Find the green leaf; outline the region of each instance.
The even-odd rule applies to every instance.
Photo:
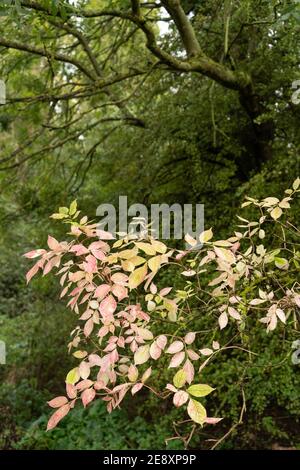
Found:
[[[182,369],[180,369],[175,375],[173,378],[173,383],[176,388],[180,388],[185,385],[186,379],[186,372]]]
[[[67,217],[67,215],[63,213],[55,213],[51,215],[50,218],[55,219],[62,219]]]
[[[70,215],[74,215],[77,210],[77,201],[75,200],[71,203],[70,208]]]
[[[62,214],[66,214],[66,216],[69,212],[69,209],[66,207],[59,207],[59,213]]]
[[[203,425],[207,416],[206,410],[202,404],[197,401],[193,399],[190,399],[187,409],[187,411],[191,419],[195,422],[199,424]]]
[[[203,397],[211,393],[215,389],[206,384],[194,384],[196,385],[191,385],[187,390],[188,393],[196,397]]]

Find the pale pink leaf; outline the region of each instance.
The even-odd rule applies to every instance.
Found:
[[[155,360],[157,360],[161,355],[162,351],[160,347],[158,346],[157,341],[157,340],[153,342],[150,347],[150,356]]]
[[[179,391],[175,393],[173,397],[173,402],[176,407],[180,407],[181,406],[185,403],[186,403],[189,398],[189,396],[187,392],[183,391]]]
[[[58,241],[56,239],[49,235],[48,238],[47,242],[48,246],[51,250],[56,251],[60,249],[60,245]]]
[[[164,335],[159,335],[156,340],[158,346],[163,350],[165,347],[167,343],[167,337]]]
[[[174,341],[174,342],[170,344],[166,351],[166,353],[173,354],[180,352],[184,348],[184,344],[180,341]]]
[[[196,334],[194,332],[190,332],[186,334],[184,339],[185,343],[189,345],[193,343],[196,337]]]
[[[220,315],[218,320],[219,324],[221,330],[225,328],[227,326],[228,322],[228,317],[226,312],[225,311],[220,314],[222,315]]]
[[[174,368],[179,366],[183,361],[185,357],[185,352],[183,351],[176,353],[172,358],[168,367],[169,368]]]
[[[115,311],[117,307],[117,305],[116,301],[112,295],[110,295],[103,300],[102,301],[100,305],[100,312],[103,317],[112,315]]]
[[[136,394],[144,385],[143,383],[138,383],[133,386],[131,391],[132,395]]]
[[[90,336],[90,335],[92,332],[94,325],[93,319],[91,318],[88,320],[87,321],[84,326],[84,331],[83,329],[84,334],[86,337]]]
[[[94,293],[94,297],[100,300],[104,299],[108,293],[109,293],[111,288],[110,287],[108,284],[103,284],[99,286],[98,286],[95,291]]]
[[[47,425],[47,431],[51,430],[51,429],[55,428],[60,421],[62,419],[67,415],[70,409],[70,405],[68,404],[66,404],[59,408],[58,408],[50,418]]]
[[[68,403],[68,399],[64,396],[59,396],[47,402],[50,407],[54,408],[58,408]]]
[[[96,391],[92,388],[90,388],[85,390],[84,390],[81,395],[82,402],[84,407],[85,407],[92,401],[93,401],[96,395]]]

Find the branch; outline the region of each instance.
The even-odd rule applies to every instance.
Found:
[[[187,53],[188,57],[196,56],[202,53],[199,43],[196,37],[194,29],[191,23],[185,13],[181,5],[179,0],[163,0],[161,3],[167,11],[173,20],[176,25]]]
[[[131,0],[132,7],[132,11],[133,15],[140,16],[141,12],[140,1],[138,0]]]
[[[0,46],[3,46],[9,49],[14,49],[23,51],[51,59],[51,58],[61,62],[68,63],[73,65],[82,72],[89,78],[93,81],[95,80],[95,76],[87,69],[85,68],[83,64],[75,59],[69,57],[63,54],[59,53],[48,52],[46,49],[38,48],[38,47],[26,44],[16,41],[12,40],[8,40],[0,36]]]

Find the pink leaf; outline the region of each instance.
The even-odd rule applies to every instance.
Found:
[[[92,401],[93,401],[96,395],[96,391],[92,388],[88,389],[87,389],[82,392],[81,397],[84,408],[85,407]]]
[[[193,343],[196,337],[196,334],[194,332],[190,332],[188,333],[187,333],[184,339],[185,343],[189,345]]]
[[[77,391],[75,386],[71,384],[67,383],[66,384],[66,391],[69,398],[72,399],[76,398],[77,394]]]
[[[138,383],[133,386],[131,391],[132,395],[133,395],[139,391],[144,385],[143,383]]]
[[[105,299],[103,298],[107,296],[106,295],[110,292],[110,286],[107,284],[103,284],[99,286],[95,289],[94,296],[95,297],[100,300]]]
[[[177,367],[181,364],[185,357],[185,353],[183,351],[175,354],[172,358],[169,365],[169,368],[173,368]]]
[[[227,326],[228,322],[228,317],[226,312],[224,310],[220,316],[218,320],[219,324],[221,330],[225,328]]]
[[[88,363],[84,361],[82,361],[79,366],[79,373],[82,379],[84,379],[84,380],[88,378],[90,374],[90,367]]]
[[[172,287],[165,287],[167,288],[163,288],[159,293],[160,296],[162,297],[168,295],[168,293],[170,293],[172,289]]]
[[[237,320],[241,320],[241,317],[238,311],[232,307],[228,307],[228,312],[231,317]]]
[[[26,276],[27,284],[29,283],[32,278],[38,271],[40,267],[40,263],[38,262],[27,272]]]
[[[28,252],[22,255],[24,256],[24,257],[32,259],[40,256],[45,253],[46,253],[46,250],[42,249],[39,249],[35,250]]]
[[[206,417],[205,419],[205,423],[210,424],[216,424],[222,420],[224,418],[210,417]]]
[[[211,356],[209,355],[213,354],[213,350],[209,348],[203,348],[205,349],[201,349],[200,352],[202,355],[207,356]]]
[[[99,355],[95,354],[90,354],[88,357],[90,365],[93,366],[101,366],[102,363],[101,358]]]
[[[181,341],[174,341],[168,348],[166,351],[167,353],[172,354],[178,353],[180,351],[185,347]]]
[[[62,419],[67,415],[70,409],[70,405],[68,404],[66,404],[59,408],[58,408],[50,418],[47,425],[47,431],[51,430],[51,429],[55,428],[60,421]]]
[[[126,286],[128,281],[128,276],[122,273],[114,273],[111,277],[112,282],[115,284],[121,285],[122,286]]]
[[[109,232],[101,230],[102,229],[97,229],[96,232],[98,238],[102,240],[112,240],[116,238]]]
[[[93,319],[91,318],[85,323],[83,331],[85,336],[88,337],[91,333],[93,329],[94,325]]]
[[[181,406],[185,403],[186,403],[189,398],[189,396],[187,392],[183,391],[179,391],[175,393],[173,397],[173,402],[176,407],[180,407]]]
[[[100,312],[103,317],[112,315],[115,311],[117,307],[117,304],[113,296],[111,295],[110,295],[103,300],[102,301],[100,305]]]
[[[155,360],[157,360],[161,355],[162,351],[160,347],[158,346],[157,341],[157,340],[153,342],[150,347],[150,356]]]
[[[186,381],[190,384],[191,384],[194,378],[195,373],[194,371],[194,367],[190,360],[188,358],[183,367],[186,377]]]
[[[100,250],[96,250],[95,249],[91,250],[91,251],[94,257],[101,261],[104,261],[106,259],[106,255]]]
[[[76,388],[78,391],[82,391],[86,389],[91,387],[92,386],[94,382],[92,380],[86,379],[87,380],[83,380],[77,383]]]
[[[167,384],[166,387],[166,388],[172,392],[176,393],[178,390],[175,386],[171,384]]]
[[[76,244],[71,247],[70,252],[74,252],[76,255],[77,256],[83,255],[89,253],[89,250],[81,244]]]
[[[120,301],[127,297],[128,297],[128,291],[126,287],[120,285],[115,284],[112,288],[112,293],[117,297],[118,301]]]
[[[97,272],[97,260],[93,255],[89,255],[86,257],[86,261],[83,264],[84,270],[88,273],[93,273]]]
[[[48,237],[48,241],[47,242],[48,246],[51,250],[56,251],[60,249],[60,245],[58,241],[54,238],[49,235]]]
[[[163,350],[165,347],[167,343],[167,337],[164,335],[159,335],[156,340],[158,346]]]
[[[47,402],[50,407],[54,408],[58,408],[68,403],[68,399],[66,397],[62,396],[59,396]]]

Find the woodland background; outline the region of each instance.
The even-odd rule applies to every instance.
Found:
[[[45,426],[50,412],[45,402],[63,391],[63,379],[73,363],[65,348],[75,319],[59,300],[57,281],[51,277],[34,280],[27,288],[24,275],[29,266],[21,255],[32,248],[44,246],[48,233],[63,239],[63,227],[48,217],[60,206],[67,206],[76,198],[83,213],[93,217],[97,206],[104,202],[117,204],[119,195],[128,195],[128,203],[205,203],[205,224],[221,237],[227,237],[236,222],[235,215],[245,195],[260,197],[280,195],[299,174],[300,105],[292,101],[293,82],[300,79],[300,2],[268,0],[190,0],[157,2],[117,1],[7,1],[0,4],[0,76],[7,86],[7,103],[0,108],[0,337],[7,344],[7,365],[0,365],[0,449],[165,449],[165,440],[175,435],[172,424],[179,416],[168,401],[163,403],[143,392],[134,400],[126,399],[122,409],[109,415],[100,401],[83,410],[77,408],[53,432],[45,433]],[[247,411],[243,425],[222,444],[223,449],[300,447],[300,367],[291,363],[283,333],[266,335],[265,330],[257,329],[252,335],[258,343],[265,345],[264,353],[249,365],[243,378],[247,399]],[[237,353],[221,365],[209,367],[209,383],[218,386],[213,412],[226,417],[219,427],[195,433],[189,448],[206,448],[206,439],[221,436],[238,417],[240,409],[239,380],[244,370]],[[167,449],[182,449],[181,440],[169,440]],[[180,285],[180,280],[170,276],[162,280],[168,285]],[[299,222],[299,207],[293,217]]]

